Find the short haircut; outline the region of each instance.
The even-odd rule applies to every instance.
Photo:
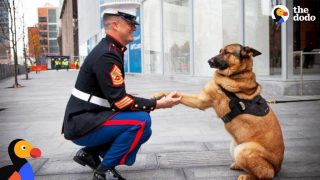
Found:
[[[111,15],[106,13],[105,13],[104,12],[103,19],[104,28],[109,29],[107,28],[111,25],[111,21],[114,20],[115,20],[119,17],[115,15]]]

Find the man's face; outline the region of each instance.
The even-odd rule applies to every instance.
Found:
[[[136,29],[135,24],[129,22],[122,18],[119,18],[117,22],[118,22],[118,29],[119,35],[123,43],[125,43],[124,45],[128,44],[133,41],[133,33]]]

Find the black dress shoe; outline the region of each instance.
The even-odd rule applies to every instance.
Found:
[[[87,152],[83,149],[80,149],[76,154],[73,159],[76,162],[83,166],[88,166],[92,169],[95,170],[101,162],[101,161],[98,155],[91,154]]]
[[[127,180],[123,177],[122,177],[120,173],[114,168],[110,168],[108,171],[112,174],[113,177],[118,179],[119,180]]]
[[[95,171],[93,175],[93,180],[106,180],[106,175],[104,173],[100,173]]]
[[[98,170],[103,170],[101,168],[97,168],[99,169],[94,171],[93,178],[93,180],[126,180],[125,178],[121,176],[121,175],[115,168],[111,168],[103,169],[104,170],[102,171],[98,171]]]

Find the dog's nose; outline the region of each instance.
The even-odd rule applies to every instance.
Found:
[[[208,60],[208,63],[212,63],[213,62],[213,58],[212,58]]]

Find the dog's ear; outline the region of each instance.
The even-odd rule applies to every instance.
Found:
[[[244,48],[243,46],[240,53],[242,57],[254,56],[253,57],[263,54],[262,53],[253,48],[249,47],[250,46],[245,46]]]

